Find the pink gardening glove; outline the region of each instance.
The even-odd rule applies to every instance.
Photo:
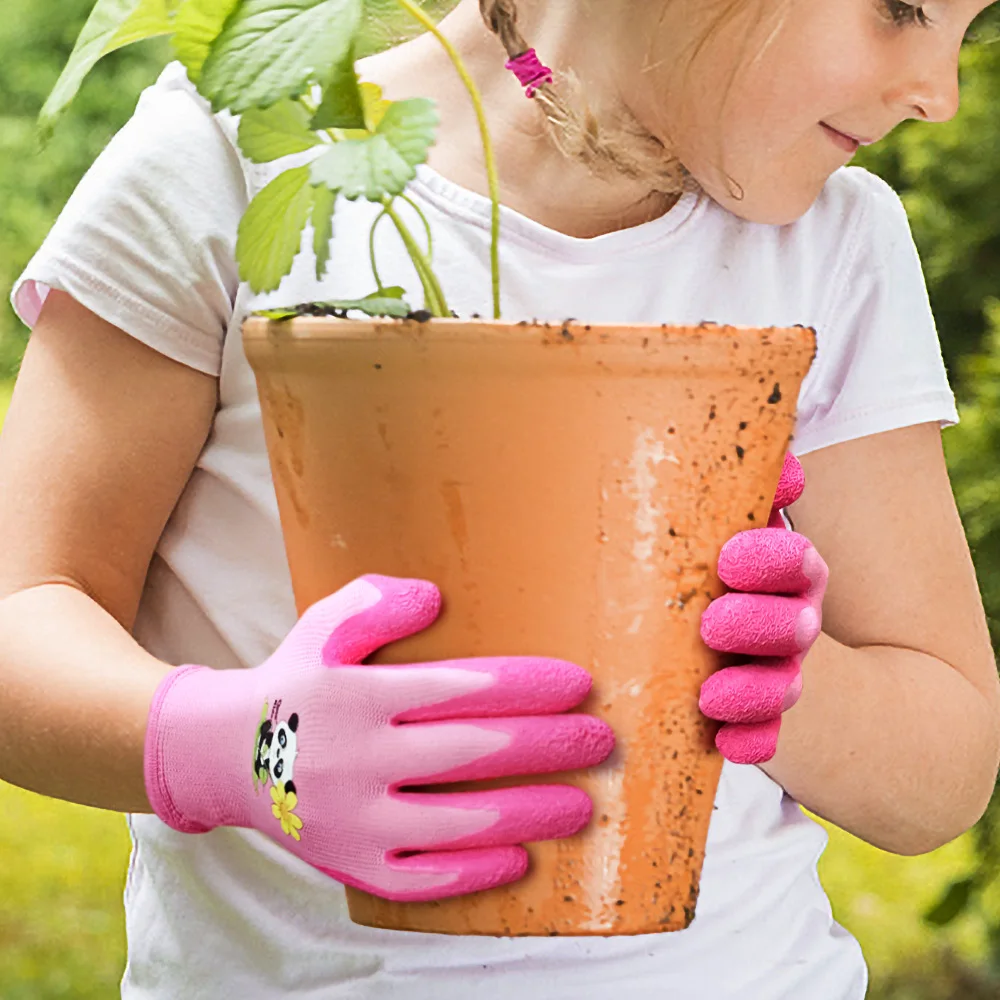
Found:
[[[560,660],[522,657],[483,658],[401,666],[363,666],[362,661],[381,646],[427,628],[438,616],[441,600],[436,586],[420,581],[366,575],[309,608],[267,662],[251,670],[216,670],[201,666],[178,666],[160,684],[151,706],[145,743],[145,784],[155,814],[176,830],[197,834],[221,825],[255,828],[331,878],[392,900],[423,901],[468,893],[515,881],[527,871],[527,853],[519,843],[572,836],[588,824],[593,806],[584,791],[566,785],[533,785],[489,791],[441,793],[402,791],[409,786],[561,771],[598,765],[609,755],[615,739],[606,723],[584,714],[561,714],[581,703],[592,685],[584,669]]]
[[[768,527],[741,532],[724,545],[719,560],[719,578],[734,591],[714,601],[702,616],[701,633],[705,643],[716,651],[753,657],[749,663],[719,670],[701,686],[700,707],[705,716],[725,723],[716,734],[716,745],[727,759],[738,764],[758,764],[770,760],[776,752],[782,714],[796,704],[802,689],[801,663],[822,629],[822,603],[828,578],[828,567],[807,538],[786,528],[779,512],[799,498],[805,485],[801,465],[790,453],[786,458]]]

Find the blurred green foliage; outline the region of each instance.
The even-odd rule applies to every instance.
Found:
[[[962,108],[951,122],[931,126],[917,122],[904,123],[884,142],[862,150],[856,161],[882,176],[902,195],[920,251],[949,369],[956,375],[960,357],[978,349],[986,332],[984,303],[997,294],[1000,271],[1000,189],[996,184],[996,166],[1000,160],[1000,43],[967,44],[961,59]],[[989,11],[990,20],[1000,22],[1000,14]]]
[[[995,179],[1000,150],[1000,46],[988,42],[1000,28],[1000,12],[989,9],[977,24],[987,40],[967,45],[962,56],[963,109],[954,121],[943,125],[905,124],[884,142],[863,151],[857,160],[887,179],[903,196],[921,253],[949,367],[962,401],[963,424],[945,435],[950,467],[981,583],[995,645],[1000,648],[1000,334],[1000,198]],[[873,968],[872,1000],[984,1000],[1000,996],[1000,795],[972,835],[923,859],[894,859],[837,830],[820,868],[837,916],[862,942]],[[119,817],[41,799],[0,784],[0,996],[5,1000],[113,997],[124,957],[121,894],[127,838]],[[6,291],[40,241],[85,169],[131,112],[141,88],[152,81],[170,53],[165,41],[151,42],[113,55],[99,63],[47,149],[37,151],[34,119],[68,55],[94,0],[8,0],[0,29],[0,287]],[[15,373],[27,335],[5,304],[0,310],[0,380]],[[0,382],[0,420],[10,384]]]
[[[154,41],[112,55],[97,66],[70,114],[62,121],[47,149],[40,151],[36,137],[36,117],[71,50],[94,0],[6,0],[0,24],[0,171],[0,288],[6,293],[42,239],[84,171],[133,110],[141,89],[153,81],[170,51],[163,41]],[[26,332],[5,301],[0,312],[0,378],[14,374],[26,340]]]

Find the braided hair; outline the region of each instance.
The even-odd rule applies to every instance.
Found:
[[[689,175],[671,151],[628,113],[617,108],[613,120],[601,120],[582,98],[578,84],[572,77],[561,75],[558,83],[543,82],[535,89],[534,98],[542,110],[554,141],[567,156],[586,165],[596,174],[603,177],[624,176],[649,183],[653,191],[665,194],[676,194],[689,187]],[[515,0],[478,0],[484,22],[502,43],[509,58],[514,59],[526,52],[530,47],[518,28],[518,13]]]

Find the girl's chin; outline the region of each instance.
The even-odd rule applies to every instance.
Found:
[[[762,180],[746,187],[742,197],[734,196],[725,185],[702,185],[707,193],[724,208],[738,217],[755,224],[781,226],[796,222],[811,209],[820,195],[828,177],[820,183],[789,185],[787,177],[770,181]]]

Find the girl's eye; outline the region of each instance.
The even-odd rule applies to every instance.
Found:
[[[925,27],[929,26],[931,22],[921,6],[897,0],[880,0],[887,15],[895,25],[904,25],[915,24]]]

